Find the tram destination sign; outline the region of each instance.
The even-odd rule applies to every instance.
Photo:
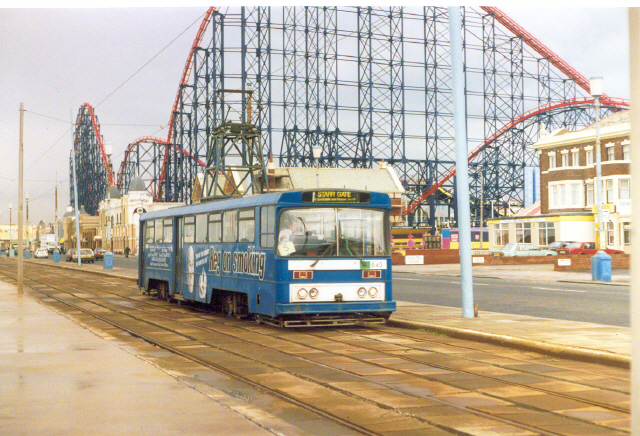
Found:
[[[367,192],[351,191],[327,190],[319,190],[317,191],[307,191],[302,193],[302,202],[307,203],[369,203],[371,200],[371,194]]]

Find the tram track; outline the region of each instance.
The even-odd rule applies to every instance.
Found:
[[[450,401],[462,390],[453,383],[447,383],[434,374],[445,372],[458,376],[475,377],[479,384],[495,384],[573,402],[628,416],[628,408],[511,381],[493,375],[479,374],[459,367],[464,364],[474,366],[487,364],[483,359],[463,357],[457,365],[446,365],[436,361],[448,361],[446,351],[434,353],[429,348],[457,348],[456,354],[479,352],[464,346],[465,341],[450,340],[457,345],[443,344],[442,337],[414,332],[406,333],[387,327],[290,331],[212,315],[147,297],[141,297],[136,287],[127,282],[124,288],[92,289],[95,280],[83,280],[80,287],[62,274],[54,278],[27,279],[34,292],[88,315],[161,348],[245,382],[255,388],[318,414],[360,434],[384,434],[365,421],[339,415],[339,410],[328,410],[297,394],[283,391],[264,378],[250,377],[220,360],[205,358],[190,350],[196,345],[225,353],[234,361],[241,359],[250,361],[286,378],[299,381],[306,389],[335,397],[337,406],[346,398],[358,402],[369,413],[389,413],[389,419],[415,426],[419,423],[443,434],[473,434],[445,423],[411,407],[399,407],[404,404],[418,405],[422,402],[451,409],[484,420],[493,420],[528,434],[556,435],[560,433],[486,411],[479,407]],[[150,328],[163,329],[188,341],[191,345],[171,346],[169,341],[158,340],[158,334],[144,334]],[[534,415],[552,412],[526,403],[513,402],[512,407],[523,409]],[[609,430],[611,434],[628,434],[622,430],[575,419],[567,421]],[[414,382],[414,386],[395,383],[392,377],[386,382],[383,374],[399,374]],[[542,377],[550,382],[558,381],[569,385],[572,376]],[[504,398],[478,390],[487,399],[504,403]],[[360,393],[346,387],[366,383],[369,388]],[[382,401],[366,393],[385,390],[386,397]],[[607,394],[623,396],[629,393],[619,389],[608,389]],[[401,365],[422,366],[423,374],[417,373],[410,368],[403,369]],[[503,364],[493,366],[493,371],[515,371]],[[127,315],[127,322],[114,322],[115,315]],[[13,277],[4,264],[0,271],[4,276]],[[562,371],[574,370],[570,366],[551,366]],[[525,371],[525,375],[540,377],[534,370]],[[431,359],[417,358],[421,353],[430,353]],[[527,362],[510,357],[513,365]],[[435,390],[436,384],[441,385],[439,395]],[[332,378],[349,382],[331,382]],[[407,341],[421,346],[408,346]],[[580,385],[574,382],[575,392]],[[589,390],[597,387],[585,385]],[[581,370],[584,376],[591,375]]]

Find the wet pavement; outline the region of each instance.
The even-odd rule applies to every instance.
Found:
[[[242,400],[230,405],[228,395],[222,392],[202,392],[177,377],[141,359],[109,336],[86,328],[25,295],[18,295],[14,286],[0,281],[0,434],[215,434],[254,435],[275,433],[258,424],[260,411],[248,408]],[[631,353],[631,331],[627,328],[480,311],[478,318],[463,318],[460,309],[403,302],[398,302],[398,310],[390,318],[393,325],[428,330],[479,341],[484,341],[615,366],[628,367]],[[590,273],[556,272],[544,265],[526,267],[476,267],[473,274],[512,279],[534,279],[544,281],[565,281],[592,282]],[[81,266],[62,263],[49,265],[53,268],[79,268],[99,274],[136,280],[137,271],[118,268],[105,272],[101,263]],[[412,266],[394,266],[394,271],[425,275],[436,274],[459,275],[459,265]],[[614,284],[629,285],[628,271],[613,271]]]

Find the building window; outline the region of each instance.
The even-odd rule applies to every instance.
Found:
[[[549,160],[549,169],[555,169],[556,167],[556,158],[555,154],[553,154],[548,156]]]
[[[563,206],[566,204],[565,189],[565,185],[563,184],[559,185],[558,184],[559,190],[559,205]]]
[[[614,202],[614,196],[613,179],[609,179],[607,180],[606,181],[606,203],[610,204]]]
[[[577,151],[572,151],[571,156],[572,154],[572,166],[575,167],[579,166],[579,152]]]
[[[582,184],[574,183],[573,183],[569,186],[571,186],[571,206],[574,207],[583,207],[581,195],[582,188]]]
[[[560,165],[564,168],[568,167],[569,165],[569,158],[568,153],[563,153],[561,156],[562,165]]]
[[[588,166],[593,165],[593,150],[591,149],[587,150],[586,151],[586,165]]]
[[[516,243],[531,243],[531,223],[516,223]]]
[[[540,222],[539,225],[539,246],[546,246],[555,241],[555,223],[551,222]]]
[[[551,196],[550,194],[551,200],[551,207],[558,207],[559,205],[559,192],[558,185],[552,185],[550,186],[551,192]]]
[[[630,197],[630,180],[628,179],[620,179],[618,182],[619,193],[618,198],[621,199],[629,199]]]
[[[623,154],[623,159],[626,160],[630,160],[630,144],[626,144],[622,146]]]
[[[624,245],[630,245],[631,243],[631,226],[629,222],[623,222],[623,233]]]
[[[494,230],[494,238],[496,246],[502,246],[509,243],[509,235],[508,224],[504,223],[500,223],[495,225]]]
[[[607,161],[614,161],[615,159],[615,150],[613,146],[611,146],[607,148]]]
[[[594,184],[592,183],[587,183],[586,186],[586,194],[587,206],[591,206],[595,203],[594,200]]]
[[[607,221],[607,225],[608,245],[614,245],[615,243],[615,238],[614,223],[611,221]]]

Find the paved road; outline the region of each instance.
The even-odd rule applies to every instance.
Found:
[[[626,327],[630,326],[629,311],[629,287],[625,286],[590,283],[540,282],[526,280],[512,281],[504,279],[484,277],[473,277],[474,302],[479,304],[480,310],[503,313],[527,315],[545,318],[579,321]],[[454,276],[432,275],[427,276],[403,273],[394,273],[394,300],[405,301],[452,307],[461,307],[461,292],[460,277]]]

